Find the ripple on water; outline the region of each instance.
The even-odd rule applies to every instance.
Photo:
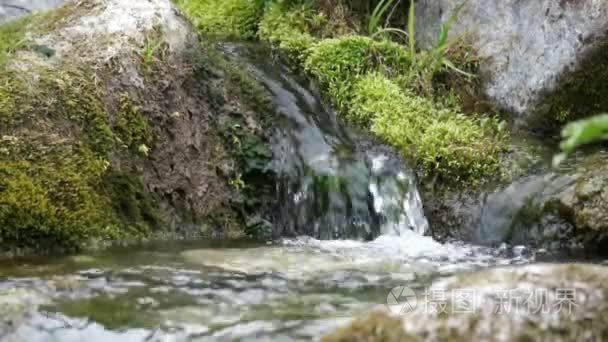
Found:
[[[0,281],[0,292],[10,299],[10,291],[28,294],[29,298],[45,298],[44,302],[23,314],[11,336],[17,341],[81,340],[85,336],[88,342],[105,341],[141,341],[147,337],[161,341],[236,339],[296,339],[307,340],[346,322],[349,318],[385,301],[387,292],[395,286],[406,285],[420,292],[437,277],[484,267],[511,263],[515,260],[499,256],[496,250],[461,244],[441,244],[413,232],[395,236],[383,236],[371,242],[347,241],[321,241],[310,238],[285,240],[275,245],[247,248],[188,248],[153,253],[130,251],[127,258],[110,254],[92,257],[80,268],[62,275],[30,274],[26,277],[17,277]],[[524,254],[520,253],[517,262],[525,262]]]

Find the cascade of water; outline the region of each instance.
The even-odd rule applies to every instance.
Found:
[[[382,235],[403,235],[406,230],[412,230],[423,235],[428,225],[423,213],[421,199],[416,187],[413,172],[405,168],[403,162],[388,148],[372,142],[366,137],[349,128],[337,119],[335,113],[326,107],[305,79],[298,78],[286,65],[259,55],[242,44],[225,44],[224,49],[228,57],[240,64],[268,90],[279,120],[272,142],[274,159],[272,167],[279,176],[278,190],[281,215],[275,232],[276,236],[291,236],[306,235],[321,239],[340,239],[349,238],[370,240]]]

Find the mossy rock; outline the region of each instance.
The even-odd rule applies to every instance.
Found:
[[[40,251],[71,251],[92,240],[111,240],[123,237],[148,236],[152,231],[152,226],[141,218],[130,217],[124,220],[112,209],[112,202],[126,197],[107,190],[105,184],[113,184],[113,178],[107,174],[110,170],[109,153],[117,147],[118,136],[111,127],[105,105],[101,99],[102,95],[90,80],[86,68],[72,70],[66,66],[61,69],[35,68],[20,74],[6,69],[2,76],[0,115],[2,120],[0,158],[3,162],[2,172],[1,220],[3,229],[0,235],[3,245],[12,248],[34,248]],[[136,135],[141,132],[123,126],[118,134]]]
[[[226,73],[217,72],[223,67],[200,47],[197,35],[167,0],[155,0],[135,4],[131,2],[90,0],[85,2],[72,2],[53,11],[24,18],[0,28],[0,222],[0,250],[14,254],[66,252],[110,244],[127,243],[157,238],[200,237],[204,232],[213,230],[215,236],[242,236],[246,218],[241,217],[240,207],[231,201],[239,192],[230,185],[230,180],[240,174],[238,156],[221,134],[221,121],[239,107],[253,126],[257,118],[247,108],[264,104],[256,94],[241,94],[227,99],[229,85],[238,82]],[[262,137],[261,131],[247,128],[244,133]],[[104,29],[107,25],[121,30],[119,36]],[[96,43],[95,49],[81,43],[86,35],[87,41]],[[95,22],[94,27],[83,27],[81,22]],[[129,14],[119,17],[109,14],[119,11]],[[241,87],[252,93],[251,87]]]
[[[606,303],[608,274],[608,267],[586,264],[553,265],[549,264],[496,268],[457,276],[434,283],[429,291],[429,297],[418,296],[417,307],[397,318],[386,311],[377,311],[354,321],[350,325],[326,336],[326,341],[540,341],[604,340],[608,335],[608,307]]]

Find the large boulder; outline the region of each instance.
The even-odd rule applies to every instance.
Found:
[[[554,117],[567,116],[571,109],[566,106],[557,106],[553,103],[569,96],[561,94],[557,99],[549,95],[563,87],[578,95],[590,95],[592,101],[600,101],[603,108],[594,108],[607,110],[606,102],[588,89],[593,86],[591,78],[598,78],[598,82],[604,82],[600,75],[608,75],[608,63],[606,59],[608,35],[608,2],[601,0],[562,1],[550,0],[470,0],[465,2],[450,32],[452,38],[464,35],[472,44],[479,57],[484,91],[488,98],[500,107],[525,117],[532,112],[551,112]],[[422,0],[416,2],[416,41],[424,47],[430,47],[436,42],[442,23],[448,21],[463,0]],[[586,75],[572,75],[573,71],[586,69]],[[606,91],[606,86],[596,85]],[[590,74],[591,67],[596,68]]]
[[[407,297],[411,306],[406,306],[405,298],[400,296],[391,308],[391,312],[400,312],[400,316],[392,316],[388,310],[382,308],[368,316],[354,321],[350,326],[341,329],[325,337],[325,342],[347,341],[497,341],[600,341],[608,337],[608,267],[604,266],[584,264],[555,265],[540,264],[536,265],[490,269],[473,274],[464,274],[434,283],[425,295],[418,295],[416,300],[411,296]]]
[[[240,178],[240,162],[234,139],[261,135],[255,114],[241,97],[241,85],[218,53],[202,46],[194,29],[169,0],[72,0],[56,10],[11,22],[0,31],[0,250],[14,252],[35,251],[39,254],[50,249],[69,250],[109,241],[128,241],[152,238],[195,236],[218,233],[223,236],[241,235],[244,218],[237,202],[241,192],[230,181]],[[256,91],[248,85],[248,95]]]

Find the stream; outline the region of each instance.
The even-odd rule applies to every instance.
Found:
[[[308,238],[284,240],[271,245],[234,244],[223,246],[188,243],[147,247],[140,250],[115,250],[92,255],[80,255],[51,260],[30,260],[2,266],[0,288],[1,331],[7,341],[193,341],[230,340],[308,340],[317,338],[373,307],[384,304],[391,289],[398,286],[408,286],[421,294],[433,280],[459,272],[467,272],[487,266],[526,263],[528,259],[489,249],[461,244],[441,244],[413,232],[399,237],[383,236],[373,241],[334,240],[324,241]]]
[[[24,259],[3,263],[0,268],[0,335],[7,341],[126,341],[313,340],[378,305],[385,305],[391,289],[405,285],[421,295],[434,280],[462,272],[470,272],[486,267],[534,262],[534,255],[521,247],[496,249],[457,242],[442,244],[425,235],[428,227],[413,171],[389,149],[356,132],[339,121],[333,111],[325,106],[310,84],[294,75],[285,65],[251,52],[245,45],[225,44],[222,48],[228,58],[242,65],[268,92],[281,119],[272,141],[274,159],[270,167],[278,174],[279,218],[273,229],[274,241],[266,243],[238,242],[191,242],[154,244],[138,248],[114,249],[98,253],[57,258]]]

